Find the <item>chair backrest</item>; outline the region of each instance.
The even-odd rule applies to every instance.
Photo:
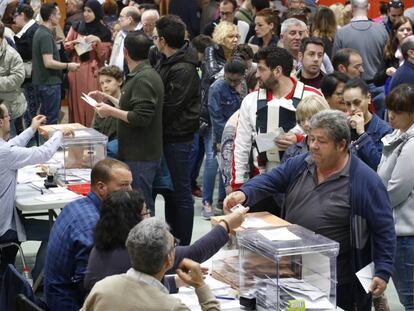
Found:
[[[16,296],[21,293],[25,295],[28,299],[32,301],[36,301],[33,291],[30,285],[27,281],[16,269],[13,265],[9,264],[4,274],[3,278],[2,287],[0,295],[0,310],[5,311],[12,311],[16,310]]]
[[[23,294],[18,294],[16,297],[16,311],[44,311],[44,309],[43,309],[38,306],[27,297]]]

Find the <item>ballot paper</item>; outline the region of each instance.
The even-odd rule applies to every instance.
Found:
[[[82,99],[90,105],[90,106],[95,107],[96,107],[97,103],[97,101],[91,97],[84,93],[82,93],[81,98]]]
[[[356,271],[356,276],[357,276],[361,284],[367,293],[369,293],[369,289],[373,278],[374,276],[375,269],[374,262],[372,262],[366,266],[357,272]]]
[[[65,200],[69,200],[79,198],[83,196],[66,189],[66,191],[60,191],[57,193],[45,194],[37,196],[34,199],[38,201],[45,202],[49,202]]]
[[[259,233],[263,236],[269,240],[274,241],[283,241],[300,240],[301,238],[288,230],[286,227],[282,227],[284,228],[279,228],[268,230],[258,230],[258,234]]]
[[[81,37],[77,37],[79,38],[75,40],[74,48],[77,54],[80,56],[92,50],[92,44],[87,42],[86,42],[85,38]]]
[[[276,129],[276,131],[265,133],[260,133],[255,137],[257,147],[259,152],[264,152],[275,148],[276,146],[274,141],[282,135],[284,134],[284,130],[280,127],[280,128]]]

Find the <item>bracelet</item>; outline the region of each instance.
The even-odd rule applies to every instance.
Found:
[[[68,70],[68,63],[66,63],[66,70]]]
[[[225,224],[227,231],[228,234],[230,234],[230,228],[229,224],[225,219],[221,219],[219,222],[219,223],[222,222]]]

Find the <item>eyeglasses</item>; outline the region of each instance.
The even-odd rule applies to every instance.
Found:
[[[404,3],[402,1],[398,0],[394,1],[396,0],[393,0],[389,2],[388,5],[389,8],[404,8]]]
[[[168,253],[169,253],[173,250],[178,246],[180,245],[180,240],[178,238],[174,237],[172,238],[174,238],[173,245],[169,250]]]

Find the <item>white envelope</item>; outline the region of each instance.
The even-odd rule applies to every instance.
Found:
[[[81,99],[82,99],[86,102],[93,107],[96,107],[97,103],[96,100],[84,93],[82,93]]]
[[[356,276],[357,276],[361,284],[367,293],[369,293],[369,289],[375,272],[375,267],[374,262],[372,262],[366,266],[357,272],[356,271]]]

